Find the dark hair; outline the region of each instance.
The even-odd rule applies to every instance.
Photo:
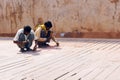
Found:
[[[53,27],[52,26],[52,25],[51,21],[48,21],[44,23],[45,26],[49,28]]]
[[[24,32],[28,32],[29,34],[31,31],[31,27],[27,25],[28,26],[24,26]]]

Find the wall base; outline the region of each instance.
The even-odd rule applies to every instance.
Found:
[[[120,38],[120,32],[84,32],[76,33],[69,32],[65,33],[58,33],[54,34],[57,36],[55,37],[62,38]],[[0,37],[14,37],[15,35],[15,33],[10,33],[12,34],[6,33],[2,33],[1,35],[0,33]]]

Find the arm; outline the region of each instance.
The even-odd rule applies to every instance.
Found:
[[[59,42],[56,40],[54,35],[52,31],[51,35],[51,39],[55,42],[57,46],[59,46]]]
[[[22,44],[24,42],[22,41],[12,41],[17,44]]]
[[[59,42],[57,41],[56,41],[55,37],[52,37],[52,40],[57,44],[55,45],[59,46]]]
[[[41,35],[40,36],[41,27],[37,28],[37,30],[35,32],[36,40],[39,41],[43,42],[47,40],[46,38],[42,38],[40,37]]]
[[[39,27],[35,32],[35,44],[33,50],[34,51],[36,51],[37,47],[38,41],[42,41],[40,42],[45,41],[46,41],[46,38],[41,38],[40,35],[41,28]]]
[[[35,45],[33,49],[33,51],[36,51],[38,42],[37,41],[36,39],[35,41]]]
[[[28,42],[29,41],[13,41],[13,43],[20,44],[24,44]]]
[[[19,30],[18,30],[13,40],[13,43],[20,44],[22,43],[22,41],[18,41],[20,33],[21,33],[22,29],[21,29]]]
[[[19,29],[16,34],[13,40],[13,43],[20,44],[26,43],[28,41],[19,41],[19,37],[20,35],[23,31],[23,29]]]

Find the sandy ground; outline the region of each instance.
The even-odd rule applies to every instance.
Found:
[[[55,44],[56,43],[51,42],[50,44],[52,47],[46,48],[40,49],[42,48],[37,49],[37,51],[35,52],[31,52],[21,53],[19,52],[19,48],[12,42],[12,38],[0,38],[0,80],[120,80],[120,75],[119,77],[120,71],[120,39],[92,39],[68,38],[61,38],[57,40],[60,42],[60,46],[58,47],[53,47]],[[31,49],[33,47],[32,45]]]

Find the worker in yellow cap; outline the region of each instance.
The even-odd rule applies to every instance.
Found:
[[[53,36],[53,31],[49,30],[52,28],[52,24],[51,21],[48,21],[44,23],[44,26],[40,25],[41,26],[37,28],[35,32],[36,39],[36,43],[34,48],[36,49],[37,48],[37,44],[39,48],[46,47],[50,46],[48,45],[50,44],[46,44],[49,43],[51,39],[55,42],[58,47],[59,45],[58,41],[56,41],[54,34]]]

